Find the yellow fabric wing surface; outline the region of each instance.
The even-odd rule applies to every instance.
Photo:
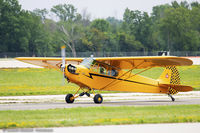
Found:
[[[112,66],[114,66],[121,69],[140,69],[150,67],[157,67],[174,66],[172,65],[179,66],[184,66],[191,65],[194,63],[189,59],[181,57],[165,56],[150,56],[148,57],[119,57],[101,58],[96,58],[97,61],[109,64]]]
[[[55,58],[39,57],[19,57],[15,59],[17,59],[17,60],[27,63],[40,66],[47,68],[52,68],[59,69],[61,64],[62,64],[62,58]],[[69,64],[80,64],[78,63],[82,62],[83,58],[65,58],[66,63]]]
[[[94,58],[96,61],[108,64],[112,66],[116,67],[120,69],[138,69],[150,67],[157,67],[174,66],[172,65],[179,66],[184,66],[191,65],[194,63],[189,59],[181,57],[165,56],[150,56],[148,57],[112,57],[98,58]],[[62,58],[50,58],[32,57],[18,57],[16,59],[24,62],[40,66],[47,68],[60,68],[60,66],[62,62]],[[67,58],[65,59],[67,64],[80,64],[80,62],[82,62],[84,58]]]

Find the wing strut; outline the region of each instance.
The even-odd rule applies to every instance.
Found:
[[[126,78],[122,80],[119,81],[123,81],[134,76],[139,74],[145,71],[150,69],[151,68],[153,67],[150,67],[135,74],[131,75],[132,70],[138,67],[144,63],[145,62],[142,62],[136,66],[123,74],[117,78],[113,81],[112,81],[100,89],[98,90],[102,90],[106,88],[111,85],[117,81],[123,76],[129,73],[131,74]]]

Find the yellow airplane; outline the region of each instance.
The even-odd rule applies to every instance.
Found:
[[[76,84],[80,87],[75,94],[67,94],[64,100],[68,103],[73,103],[76,98],[81,96],[86,95],[91,98],[90,93],[94,94],[93,98],[94,102],[99,104],[103,102],[103,97],[99,94],[95,94],[94,90],[120,91],[123,92],[133,92],[154,93],[158,93],[167,94],[171,97],[172,101],[176,101],[172,95],[181,92],[192,91],[193,89],[192,87],[180,84],[180,78],[179,73],[176,66],[186,66],[191,65],[194,63],[189,59],[181,57],[167,56],[152,56],[150,57],[116,57],[96,58],[92,57],[88,58],[51,58],[29,57],[19,57],[15,59],[28,63],[37,65],[42,66],[46,68],[53,68],[58,69],[62,68],[65,77],[68,81]],[[163,72],[157,80],[138,75],[154,67],[165,67]],[[139,72],[135,73],[131,72],[135,69],[143,69]],[[81,89],[82,93],[78,94]]]

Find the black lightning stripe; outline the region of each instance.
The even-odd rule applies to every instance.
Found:
[[[97,74],[91,73],[88,74],[91,76],[84,75],[86,76],[92,79],[93,79],[93,76],[104,77],[105,78],[116,79],[122,81],[130,82],[140,84],[151,86],[157,86],[155,85],[149,84],[135,81],[127,80],[119,78],[112,77],[104,75]]]

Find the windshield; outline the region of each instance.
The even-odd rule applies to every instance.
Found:
[[[86,58],[82,61],[80,65],[82,65],[88,68],[89,69],[94,60],[91,56],[90,58]]]

